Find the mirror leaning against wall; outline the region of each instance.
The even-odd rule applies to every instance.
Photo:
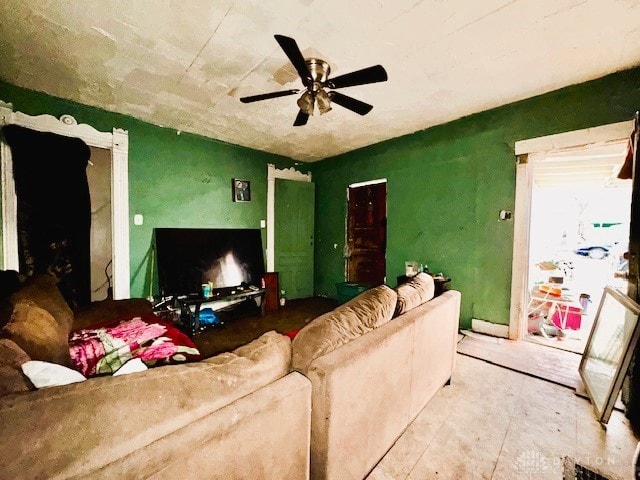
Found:
[[[597,415],[598,420],[602,423],[607,423],[613,409],[640,335],[640,325],[638,321],[640,313],[640,306],[628,296],[613,287],[605,287],[579,369],[580,375]]]

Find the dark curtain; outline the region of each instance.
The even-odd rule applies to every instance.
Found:
[[[91,299],[90,254],[90,230],[91,222],[90,197],[86,169],[90,155],[90,149],[81,139],[62,136],[51,133],[40,132],[14,125],[8,125],[1,129],[12,152],[14,175],[18,205],[18,225],[20,264],[20,272],[28,276],[38,273],[49,273],[59,278],[59,288],[71,307],[87,305]]]

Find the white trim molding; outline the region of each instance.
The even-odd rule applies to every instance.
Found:
[[[16,222],[17,216],[17,204],[15,186],[13,174],[13,165],[11,151],[7,143],[0,139],[0,162],[2,189],[2,238],[4,270],[12,270],[19,271],[19,260],[17,248],[18,242],[17,226]]]
[[[634,120],[626,121],[584,129],[518,141],[515,142],[515,155],[545,152],[551,150],[555,150],[567,148],[572,148],[599,143],[623,140],[629,138],[634,127]]]
[[[348,188],[354,188],[383,183],[384,183],[388,182],[386,178],[382,179],[379,179],[354,183],[349,185]]]
[[[516,168],[516,184],[514,218],[514,231],[512,265],[512,277],[509,328],[508,335],[511,340],[523,339],[526,335],[528,326],[527,322],[523,321],[526,315],[527,296],[529,269],[530,227],[531,211],[532,184],[533,176],[527,159],[521,157],[521,161]],[[525,154],[520,154],[525,158]]]
[[[472,318],[472,325],[471,330],[474,332],[492,336],[496,337],[507,338],[509,333],[509,325],[498,324],[483,320]]]
[[[112,266],[114,283],[113,288],[113,299],[125,299],[130,297],[130,252],[129,219],[128,164],[128,131],[114,128],[111,152],[112,164],[112,189],[111,196],[112,218],[112,243],[113,247]]]
[[[266,250],[267,262],[267,272],[273,272],[275,268],[275,182],[276,178],[304,182],[312,182],[312,173],[305,174],[296,170],[292,167],[287,169],[278,169],[272,164],[268,164],[267,187],[267,245]]]
[[[112,221],[113,299],[130,298],[129,222],[128,193],[128,131],[113,128],[113,132],[102,132],[86,124],[80,124],[70,115],[63,115],[58,119],[51,115],[30,116],[21,112],[14,112],[11,104],[0,101],[0,128],[5,125],[13,124],[43,132],[49,132],[82,139],[87,145],[110,150],[111,156],[112,186],[111,191]],[[17,225],[17,202],[13,177],[13,166],[10,148],[0,136],[0,159],[2,187],[2,221],[3,269],[19,270]]]

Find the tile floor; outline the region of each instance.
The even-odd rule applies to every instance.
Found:
[[[456,368],[451,385],[440,390],[371,473],[367,480],[408,479],[420,480],[433,479],[503,479],[507,480],[562,479],[562,461],[565,456],[570,456],[587,466],[593,467],[612,479],[631,479],[631,460],[637,443],[623,414],[614,411],[605,431],[596,420],[589,401],[575,395],[573,390],[459,354]]]

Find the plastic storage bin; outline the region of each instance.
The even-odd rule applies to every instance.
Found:
[[[337,299],[341,304],[345,303],[371,287],[368,285],[361,284],[349,282],[340,282],[336,283]]]
[[[564,312],[565,307],[561,307],[563,308],[562,316],[566,315],[566,322],[565,329],[579,330],[581,326],[582,309],[575,307],[568,307],[568,311]],[[553,323],[559,328],[562,328],[561,321],[561,313],[557,310],[553,313],[552,319]]]

